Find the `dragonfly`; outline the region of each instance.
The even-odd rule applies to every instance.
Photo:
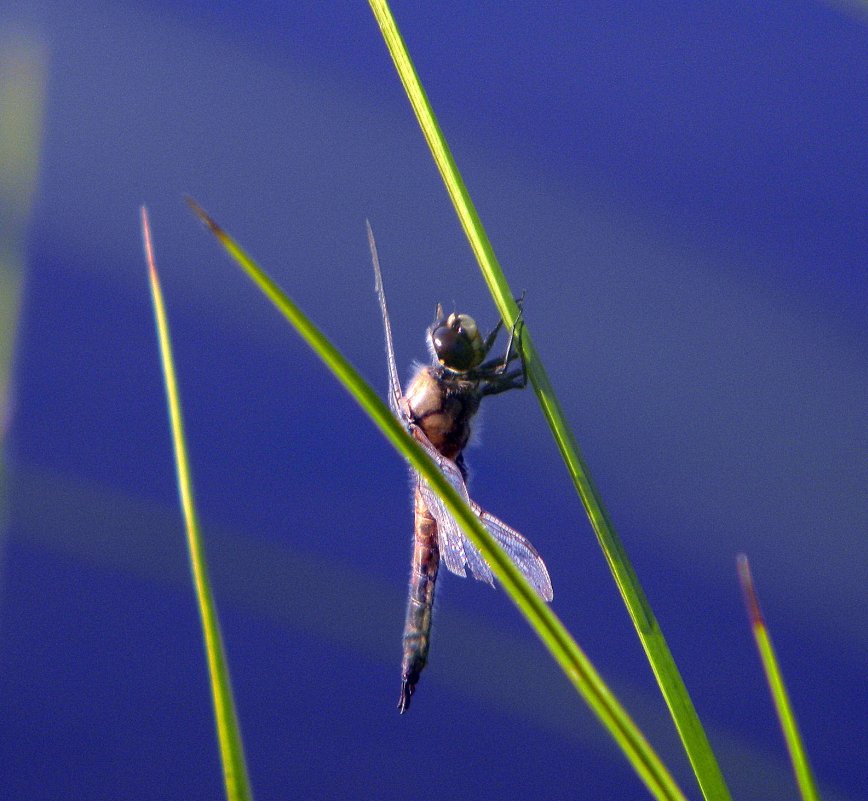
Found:
[[[553,599],[551,580],[542,558],[526,538],[472,501],[467,490],[467,470],[463,453],[471,434],[472,422],[483,398],[527,385],[524,359],[517,344],[521,329],[521,310],[512,327],[504,357],[487,359],[502,326],[502,320],[483,338],[473,318],[465,314],[445,314],[438,303],[433,324],[427,329],[427,341],[433,363],[418,367],[404,394],[398,376],[390,323],[375,240],[369,223],[367,229],[375,277],[375,289],[379,302],[385,336],[389,387],[388,399],[391,411],[428,455],[545,602]],[[411,467],[414,502],[414,542],[409,593],[403,635],[403,652],[398,710],[405,714],[428,659],[435,587],[441,559],[449,571],[465,578],[468,569],[474,578],[494,586],[494,574],[477,547],[465,536],[455,518],[421,475]],[[517,358],[521,366],[512,366]]]

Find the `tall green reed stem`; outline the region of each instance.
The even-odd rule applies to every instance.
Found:
[[[162,367],[172,434],[179,494],[186,527],[188,550],[204,639],[211,686],[213,704],[227,798],[231,801],[251,801],[252,797],[231,685],[228,664],[223,645],[216,606],[211,589],[193,495],[191,470],[186,446],[181,408],[167,319],[154,257],[150,227],[146,208],[141,208],[141,221],[156,325],[159,341]]]
[[[747,556],[741,553],[736,561],[750,623],[760,658],[766,677],[800,792],[804,801],[819,801],[819,794],[797,724],[780,668],[757,596]]]
[[[654,614],[623,546],[611,522],[570,429],[529,333],[525,329],[521,341],[530,378],[542,409],[632,620],[684,746],[703,794],[708,801],[729,801],[730,795],[707,737]],[[417,74],[393,16],[385,0],[368,0],[404,88],[493,298],[506,324],[515,318],[517,310],[511,291]]]

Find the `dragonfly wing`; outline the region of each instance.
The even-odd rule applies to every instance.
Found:
[[[494,585],[494,576],[489,565],[484,559],[478,548],[468,539],[462,534],[462,541],[465,557],[473,575],[476,580],[483,581],[493,587]]]
[[[553,590],[547,569],[541,557],[530,542],[518,532],[499,519],[484,510],[470,498],[462,473],[456,463],[438,452],[419,428],[413,426],[412,431],[415,438],[426,451],[458,493],[471,508],[489,532],[501,546],[538,594],[547,602],[553,599]],[[438,529],[438,544],[443,562],[452,573],[464,577],[468,566],[474,578],[494,586],[494,577],[491,569],[476,546],[463,534],[458,523],[438,496],[414,469],[415,477],[426,505],[437,523]]]
[[[385,337],[389,383],[388,401],[392,413],[407,428],[438,465],[443,473],[469,505],[470,501],[463,478],[456,464],[438,452],[420,429],[415,426],[404,399],[396,365],[391,328],[376,245],[371,226],[367,223],[367,232],[375,278],[375,289],[379,302]],[[438,543],[443,561],[451,572],[465,577],[465,563],[469,566],[475,576],[493,585],[493,577],[490,570],[472,544],[464,538],[457,523],[438,497],[419,474],[413,471],[424,501],[438,525]],[[468,559],[466,548],[472,549]]]
[[[493,572],[479,550],[462,532],[457,522],[437,495],[422,481],[421,487],[424,500],[438,525],[438,543],[443,561],[451,572],[466,577],[465,567],[469,567],[474,578],[494,586]],[[484,510],[471,500],[470,506],[487,530],[503,549],[541,598],[547,602],[553,600],[553,590],[550,577],[544,562],[534,547],[525,537],[502,521]]]
[[[455,463],[438,452],[419,428],[414,425],[406,404],[398,375],[389,317],[375,239],[370,224],[366,225],[375,278],[375,289],[380,307],[385,336],[389,385],[388,401],[392,412],[414,435],[466,503],[471,506],[491,533],[501,544],[539,593],[547,600],[551,600],[551,586],[545,566],[529,542],[508,526],[482,510],[470,499],[462,473]],[[413,471],[424,501],[438,526],[438,544],[443,561],[451,572],[464,577],[468,566],[475,578],[494,586],[494,578],[490,568],[475,545],[464,536],[457,522],[440,499],[419,474]]]
[[[451,572],[462,577],[466,577],[465,566],[466,560],[463,545],[463,538],[457,523],[438,496],[431,489],[425,480],[419,476],[419,488],[426,506],[437,523],[438,541],[441,559]]]
[[[438,543],[441,553],[441,557],[449,570],[462,577],[466,576],[465,567],[469,567],[475,579],[494,585],[494,578],[490,568],[476,547],[462,532],[458,523],[441,500],[422,477],[418,476],[423,497],[431,513],[438,525]],[[438,466],[440,470],[457,492],[468,505],[473,506],[462,473],[455,462],[439,453],[420,429],[414,428],[413,432],[416,439]]]
[[[466,568],[469,568],[474,578],[494,586],[494,575],[475,545],[465,537],[455,519],[440,499],[423,480],[421,487],[423,498],[437,524],[438,530],[438,543],[443,562],[451,572],[462,577],[466,576]]]
[[[539,554],[530,542],[524,537],[505,523],[481,508],[473,502],[472,507],[488,531],[496,540],[543,600],[550,602],[553,598],[553,591],[549,574],[545,565]]]
[[[403,395],[398,374],[393,344],[391,327],[384,290],[377,249],[370,223],[366,221],[367,232],[373,267],[375,275],[375,289],[380,307],[385,336],[389,382],[389,389],[388,400],[391,411],[400,421],[407,423],[406,414],[401,408],[400,401]]]

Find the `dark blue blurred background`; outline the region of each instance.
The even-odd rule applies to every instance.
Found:
[[[138,225],[138,204],[148,203],[173,333],[199,503],[256,797],[325,799],[636,798],[645,790],[500,591],[445,575],[440,585],[431,662],[407,717],[395,712],[411,527],[408,485],[403,464],[261,296],[241,278],[180,200],[190,192],[251,251],[376,386],[385,387],[384,353],[364,230],[366,216],[377,234],[402,366],[424,356],[423,333],[437,301],[472,312],[485,328],[497,318],[366,3],[14,2],[0,10],[0,42],[29,41],[43,54],[47,82],[37,190],[28,231],[23,303],[14,359],[16,393],[7,453],[11,513],[0,556],[0,796],[11,799],[212,799],[222,794],[203,651],[176,497],[170,443]],[[527,322],[738,798],[792,799],[795,789],[734,576],[736,552],[747,551],[825,799],[864,799],[866,619],[866,177],[868,40],[864,5],[845,3],[395,3],[394,11],[512,287],[527,290]],[[534,541],[551,568],[556,610],[618,692],[693,799],[699,794],[617,592],[530,391],[488,401],[480,447],[470,453],[475,497]]]

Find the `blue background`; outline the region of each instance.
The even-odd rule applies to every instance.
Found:
[[[412,522],[404,465],[287,326],[231,265],[181,202],[189,192],[239,239],[375,385],[385,388],[385,361],[364,229],[368,217],[377,235],[403,374],[424,354],[423,334],[437,300],[470,312],[487,328],[497,317],[365,3],[101,3],[5,2],[0,29],[25,34],[45,48],[47,83],[39,182],[28,239],[24,301],[15,357],[16,395],[7,451],[11,511],[0,563],[0,796],[12,799],[211,799],[222,794],[205,665],[175,491],[169,436],[138,225],[139,203],[149,206],[174,341],[199,504],[256,798],[356,799],[643,798],[639,781],[501,592],[445,574],[439,585],[432,658],[408,716],[395,711]],[[796,789],[748,628],[735,574],[735,553],[747,551],[811,757],[826,799],[864,799],[866,619],[866,230],[868,58],[865,7],[846,3],[395,3],[394,12],[513,289],[527,289],[527,321],[603,496],[654,607],[736,798],[792,799]],[[554,608],[631,711],[692,798],[699,795],[638,642],[530,391],[487,401],[480,446],[469,453],[475,498],[528,536],[546,558],[555,588]]]

